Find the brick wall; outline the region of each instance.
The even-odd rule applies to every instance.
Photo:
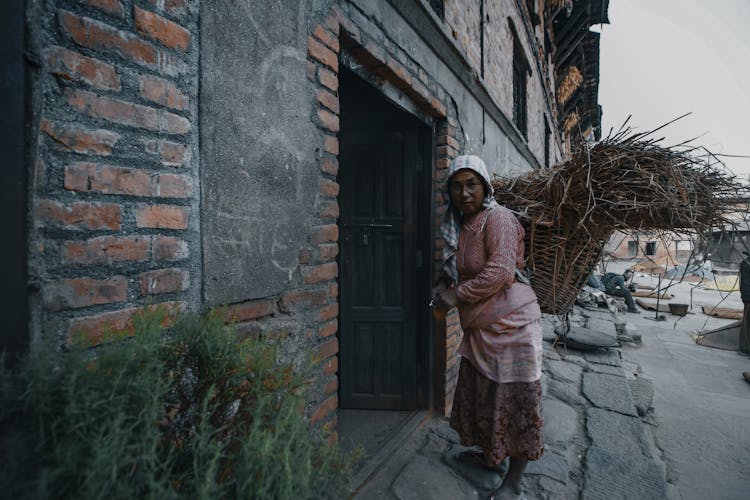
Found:
[[[133,313],[160,302],[171,308],[198,305],[200,288],[198,232],[197,137],[197,0],[62,0],[46,3],[30,22],[31,44],[40,63],[34,88],[35,130],[31,280],[40,286],[37,329],[58,334],[67,342],[76,331],[84,342],[97,344],[105,325],[110,331],[129,330]]]
[[[480,5],[484,1],[484,76],[481,80],[496,104],[504,114],[512,120],[513,112],[512,65],[513,55],[513,39],[509,23],[509,17],[514,24],[532,73],[527,79],[527,93],[528,147],[540,163],[544,164],[544,121],[546,116],[553,131],[556,123],[556,104],[552,102],[552,116],[548,110],[546,89],[551,71],[540,75],[535,61],[544,55],[538,52],[544,35],[540,27],[530,27],[532,43],[526,33],[528,20],[525,11],[520,10],[517,0],[475,0],[469,1],[445,0],[445,23],[448,31],[465,54],[467,60],[478,76],[481,74],[481,59],[480,44],[481,32],[479,19]],[[554,132],[550,142],[552,163],[562,157],[561,145],[556,141]]]

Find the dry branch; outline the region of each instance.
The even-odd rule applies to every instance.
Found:
[[[516,212],[526,227],[527,262],[536,274],[532,280],[543,310],[557,314],[565,313],[571,306],[602,250],[602,245],[615,231],[630,232],[644,231],[693,233],[702,238],[711,228],[732,226],[734,220],[729,217],[738,202],[748,200],[748,189],[711,154],[699,154],[702,150],[685,143],[670,147],[661,146],[661,139],[650,139],[654,131],[636,134],[629,128],[624,128],[595,144],[581,143],[568,161],[549,169],[537,170],[513,179],[497,178],[493,181],[496,200]]]

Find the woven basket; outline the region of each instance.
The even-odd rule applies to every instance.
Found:
[[[582,230],[576,230],[574,219],[568,224],[537,223],[533,218],[519,217],[525,231],[526,262],[527,268],[531,270],[531,285],[535,292],[542,312],[557,315],[566,314],[572,307],[578,295],[601,255],[601,247],[591,243],[591,236]]]

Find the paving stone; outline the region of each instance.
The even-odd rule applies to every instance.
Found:
[[[592,499],[659,499],[666,498],[666,480],[652,455],[646,428],[639,418],[591,407],[586,413],[586,429],[592,444],[586,453],[583,498]]]
[[[587,327],[592,330],[611,335],[611,336],[614,341],[616,334],[616,330],[614,322],[612,318],[610,317],[603,319],[595,318],[591,317],[587,323]]]
[[[581,379],[582,367],[578,364],[560,361],[550,360],[545,364],[551,375],[555,380],[565,381],[573,383],[579,383]]]
[[[568,472],[570,468],[564,455],[546,449],[543,455],[539,460],[529,462],[524,474],[539,475],[543,475],[551,478],[563,483],[567,483],[568,479]]]
[[[440,456],[445,453],[452,443],[431,430],[430,432],[426,433],[424,443],[419,452],[426,456]]]
[[[591,372],[585,372],[583,376],[582,392],[593,406],[614,411],[628,415],[638,416],[631,396],[629,387],[625,378],[621,376]]]
[[[621,366],[622,363],[620,351],[613,349],[609,349],[605,350],[593,351],[584,353],[584,357],[588,362],[595,363],[604,364],[612,366]]]
[[[553,360],[557,360],[561,359],[560,355],[555,347],[552,346],[552,343],[548,342],[544,342],[543,347],[544,359],[547,360],[551,359]]]
[[[585,479],[581,498],[585,500],[630,500],[634,499],[645,500],[661,500],[667,498],[667,483],[652,460],[645,460],[642,456],[625,454],[618,451],[612,452],[603,449],[598,446],[591,446],[587,452],[586,459]]]
[[[590,407],[586,412],[586,431],[593,446],[597,446],[607,452],[615,454],[620,454],[642,459],[652,457],[650,445],[644,424],[637,416],[629,416],[614,412]]]
[[[548,386],[547,395],[553,397],[569,404],[580,406],[586,406],[586,399],[579,393],[578,385],[563,382],[559,382],[554,380],[550,380]]]
[[[441,438],[453,444],[460,444],[460,439],[457,432],[452,428],[451,428],[448,419],[443,418],[430,430]]]
[[[417,456],[409,462],[390,487],[395,497],[400,500],[432,500],[440,498],[463,499],[474,499],[479,498],[478,491],[458,476],[448,466],[443,466],[422,456]]]
[[[543,402],[544,435],[545,449],[550,445],[559,445],[563,448],[571,442],[578,428],[579,420],[577,412],[571,406],[556,399],[550,399]]]
[[[642,417],[648,414],[652,407],[654,392],[653,386],[651,382],[642,378],[637,378],[633,379],[629,379],[628,384],[630,388],[632,397],[637,411],[638,415]]]
[[[498,473],[477,465],[467,464],[456,459],[456,455],[471,448],[459,446],[453,446],[448,452],[444,454],[443,459],[446,464],[479,490],[491,491],[500,486],[502,480]],[[449,497],[440,497],[443,498],[451,498]]]
[[[609,374],[618,376],[625,377],[624,371],[622,367],[596,363],[592,363],[587,365],[584,371],[588,372],[592,372]]]

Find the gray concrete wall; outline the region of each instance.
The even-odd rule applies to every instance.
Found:
[[[307,18],[314,7],[309,2],[270,1],[260,8],[257,2],[217,0],[203,3],[201,15],[201,167],[204,264],[204,300],[211,305],[273,295],[288,287],[298,266],[298,253],[307,238],[311,210],[318,188],[316,149],[322,143],[309,118],[315,97],[306,77]]]

